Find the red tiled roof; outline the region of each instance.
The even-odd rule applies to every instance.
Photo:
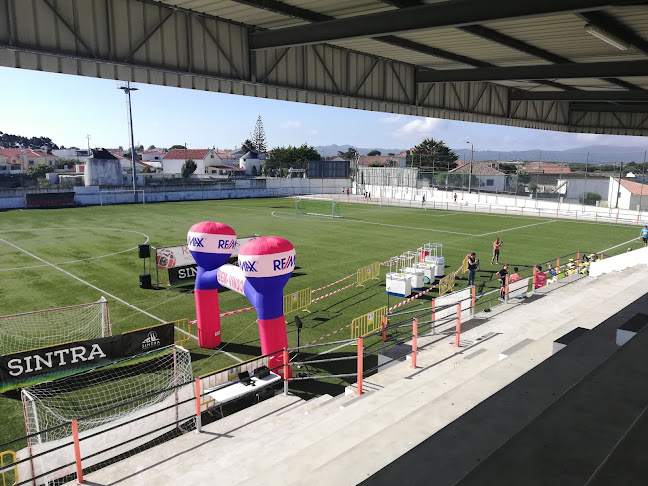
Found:
[[[504,176],[504,173],[492,167],[490,162],[472,162],[472,175],[485,175]],[[459,165],[458,167],[449,171],[449,173],[466,174],[471,174],[470,162],[464,161],[456,161]]]
[[[639,183],[637,182],[633,182],[625,180],[620,181],[621,186],[630,191],[632,195],[648,195],[648,185]],[[619,180],[618,178],[614,179],[618,182]]]
[[[185,149],[173,149],[166,154],[163,158],[163,160],[185,160],[189,159],[196,160],[202,160],[209,154],[212,149],[189,149],[185,151]]]
[[[142,152],[142,155],[165,155],[165,152],[157,151],[146,151]]]
[[[25,151],[27,157],[56,157],[53,155],[46,154],[41,151],[24,148],[6,149],[0,149],[0,155],[3,155],[9,158],[20,157],[22,151]]]
[[[219,158],[223,159],[227,159],[234,158],[229,156],[230,151],[226,150],[216,150],[215,153]]]

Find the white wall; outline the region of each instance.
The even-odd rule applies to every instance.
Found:
[[[589,273],[591,277],[596,277],[600,275],[614,271],[618,271],[641,264],[648,264],[648,246],[640,249],[624,253],[591,263]]]
[[[505,190],[506,186],[506,176],[502,175],[479,175],[478,178],[480,182],[480,191],[493,192],[501,192]],[[493,180],[493,185],[491,186],[486,185],[488,180]]]
[[[567,180],[565,198],[577,200],[586,192],[596,192],[601,195],[601,201],[609,201],[610,193],[610,178],[600,179],[588,178],[587,180],[583,179],[571,179]]]

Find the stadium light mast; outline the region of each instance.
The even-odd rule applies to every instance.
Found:
[[[133,187],[134,197],[136,198],[137,181],[136,162],[136,156],[135,151],[133,130],[132,115],[131,95],[131,91],[137,91],[138,88],[130,86],[130,82],[128,82],[124,85],[117,88],[124,91],[127,96],[127,100],[129,115],[129,122],[131,149],[132,173],[133,181],[132,185]]]
[[[468,189],[469,195],[471,192],[471,188],[472,170],[473,160],[474,150],[474,146],[471,142],[467,141],[466,143],[471,145],[471,157],[469,165],[469,180]]]

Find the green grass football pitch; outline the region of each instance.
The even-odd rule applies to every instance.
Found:
[[[488,280],[499,267],[489,265],[493,241],[498,236],[503,240],[500,261],[516,265],[531,265],[576,251],[599,251],[627,242],[606,255],[611,255],[639,245],[638,227],[525,217],[340,203],[341,218],[295,214],[295,201],[291,199],[246,199],[95,207],[52,210],[15,210],[0,213],[0,314],[4,315],[96,301],[103,295],[109,302],[110,318],[114,334],[182,318],[195,319],[193,295],[187,292],[142,290],[138,285],[143,262],[137,257],[137,245],[146,242],[159,247],[182,244],[191,225],[201,221],[219,221],[232,226],[239,236],[280,236],[292,242],[297,252],[297,268],[285,289],[285,293],[323,286],[356,272],[358,268],[417,248],[428,242],[442,243],[448,271],[457,269],[467,253],[475,251],[482,262],[478,279]],[[302,345],[349,324],[352,319],[387,304],[383,277],[328,297],[310,306],[311,313],[299,312],[304,327],[301,337]],[[234,356],[242,360],[261,354],[255,312],[249,311],[222,318],[222,350],[199,349],[194,339],[184,344],[192,353],[194,372],[198,375],[235,364]],[[10,393],[0,398],[0,415],[4,419],[0,434],[0,442],[24,434],[24,427],[18,393]],[[246,299],[230,290],[220,293],[221,312],[248,307]],[[287,317],[289,346],[297,345],[297,333],[291,315]],[[347,329],[331,339],[348,339],[351,333]],[[315,297],[354,281],[350,280],[319,293]],[[388,304],[393,305],[402,299],[391,296]],[[315,390],[316,386],[309,381],[308,390]],[[466,281],[458,281],[458,288],[462,288]]]

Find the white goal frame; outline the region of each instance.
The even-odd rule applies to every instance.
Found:
[[[295,212],[297,215],[302,214],[321,216],[336,218],[341,218],[338,207],[340,202],[335,199],[329,198],[306,197],[297,196],[295,199]],[[309,212],[299,211],[299,201],[310,201],[324,203],[331,203],[331,208],[330,213]],[[338,210],[336,214],[336,208]]]
[[[96,302],[3,316],[0,316],[0,355],[15,353],[48,346],[53,346],[67,342],[105,337],[112,335],[107,301],[103,296]],[[56,319],[58,313],[60,321],[64,321],[69,316],[86,315],[89,307],[99,306],[100,318],[96,319],[98,326],[82,325],[76,328],[61,328],[59,323]],[[34,328],[36,324],[43,321],[53,327],[51,331],[38,334]],[[16,346],[16,349],[12,349],[11,340],[22,340],[30,345]]]

